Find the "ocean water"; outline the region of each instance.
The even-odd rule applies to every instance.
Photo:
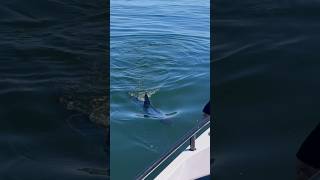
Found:
[[[1,1],[0,6],[0,117],[1,122],[0,139],[0,179],[86,179],[106,179],[107,155],[105,148],[105,128],[101,127],[92,121],[94,114],[90,118],[96,107],[91,102],[107,95],[105,81],[107,83],[105,75],[108,71],[106,60],[107,53],[106,48],[107,16],[106,1],[102,0],[88,1],[80,0],[76,1],[70,0],[66,1],[60,0],[14,0],[12,1]],[[97,170],[98,173],[87,173],[92,169]]]
[[[295,179],[295,154],[305,138],[319,122],[320,115],[318,109],[320,100],[319,91],[320,60],[319,49],[319,12],[320,2],[315,0],[305,1],[300,0],[286,1],[272,1],[268,0],[258,1],[242,1],[218,0],[214,2],[213,17],[215,38],[212,52],[214,57],[213,62],[214,101],[215,129],[213,147],[215,162],[213,177],[220,180],[271,179]]]
[[[131,0],[111,0],[110,58],[110,130],[110,161],[111,179],[133,179],[166,151],[182,136],[191,128],[195,126],[202,115],[202,109],[210,97],[210,35],[209,22],[210,18],[209,1],[205,0],[196,1],[186,0],[177,1],[161,0],[143,1]],[[142,107],[132,101],[131,95],[141,96],[147,92],[154,107],[166,114],[172,114],[165,118],[144,117]]]

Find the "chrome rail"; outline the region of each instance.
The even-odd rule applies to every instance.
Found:
[[[147,178],[149,176],[164,162],[180,148],[189,140],[190,142],[190,149],[188,150],[192,151],[196,150],[195,139],[196,139],[196,135],[199,131],[203,130],[203,128],[210,124],[210,116],[208,116],[200,122],[197,126],[192,129],[181,138],[174,144],[174,146],[165,153],[157,160],[153,163],[146,169],[140,174],[136,177],[136,180],[143,180]]]

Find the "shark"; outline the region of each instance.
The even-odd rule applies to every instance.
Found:
[[[138,97],[132,96],[134,102],[140,106],[141,106],[143,114],[143,117],[147,118],[162,119],[166,119],[177,113],[178,112],[166,113],[165,113],[161,111],[156,108],[155,107],[151,102],[149,97],[147,93],[145,93],[143,99],[139,99]]]

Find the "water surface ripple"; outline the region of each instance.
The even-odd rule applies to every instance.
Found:
[[[177,2],[156,0],[152,1],[133,1],[122,0],[118,1],[111,1],[111,82],[111,157],[111,179],[132,179],[152,162],[158,158],[179,138],[197,123],[197,119],[201,116],[202,107],[209,99],[209,15],[209,1],[195,1],[185,0]],[[145,91],[152,94],[150,99],[155,107],[164,113],[175,114],[164,119],[154,118],[144,118],[142,108],[130,100],[129,94]]]

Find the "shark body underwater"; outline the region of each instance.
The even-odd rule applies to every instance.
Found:
[[[166,113],[165,113],[155,108],[152,104],[146,92],[143,99],[144,100],[139,99],[138,97],[134,97],[134,95],[132,98],[135,103],[142,108],[143,114],[142,116],[146,118],[162,119],[166,119],[177,113],[178,112]]]

